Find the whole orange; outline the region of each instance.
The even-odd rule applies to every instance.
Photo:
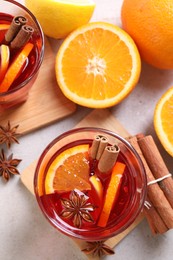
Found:
[[[158,68],[163,69],[173,69],[173,0],[124,0],[122,5],[121,14],[121,18],[123,27],[126,31],[134,40],[139,50],[142,59],[148,63]]]

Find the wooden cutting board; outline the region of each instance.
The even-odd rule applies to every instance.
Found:
[[[119,134],[124,137],[130,136],[129,135],[129,133],[124,128],[108,110],[93,110],[90,114],[86,116],[83,120],[76,125],[76,127],[96,127],[105,128],[115,132]],[[25,169],[21,175],[21,180],[23,183],[28,189],[28,190],[34,194],[33,181],[34,173],[37,162],[37,160],[30,165]],[[113,248],[131,231],[142,221],[143,217],[142,213],[132,225],[119,235],[116,236],[107,240],[105,243],[112,248]],[[86,242],[79,240],[73,239],[77,244],[78,245],[80,250],[84,248],[86,246]],[[98,257],[94,257],[88,256],[89,259],[93,259],[95,260],[99,259]]]
[[[10,109],[6,111],[0,111],[0,124],[5,126],[8,120],[14,125],[20,124],[20,133],[24,134],[54,122],[67,116],[74,112],[76,109],[76,105],[65,97],[62,93],[57,84],[55,76],[55,55],[52,50],[49,43],[47,38],[45,38],[45,52],[44,59],[42,64],[37,78],[30,92],[28,100],[24,103],[16,108]]]

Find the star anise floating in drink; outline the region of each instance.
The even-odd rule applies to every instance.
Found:
[[[18,164],[22,161],[19,159],[13,159],[13,154],[11,154],[8,158],[5,154],[3,148],[0,153],[0,176],[2,176],[7,182],[11,176],[11,175],[15,175],[19,174],[19,172],[16,167],[18,166]]]
[[[0,125],[0,144],[1,144],[5,143],[8,148],[10,148],[12,143],[15,142],[15,143],[19,143],[17,139],[17,137],[21,134],[17,133],[17,128],[18,130],[19,125],[17,125],[13,127],[11,127],[11,125],[9,121],[8,122],[8,123],[6,127]]]
[[[90,254],[94,256],[102,257],[106,255],[111,255],[115,253],[113,250],[113,249],[106,245],[104,241],[95,241],[91,242],[87,242],[87,247],[82,250],[85,254],[89,255]]]
[[[64,208],[61,213],[60,216],[67,219],[73,219],[73,223],[75,227],[80,228],[81,228],[82,224],[82,221],[90,222],[94,222],[92,215],[91,216],[90,211],[93,211],[95,208],[94,204],[88,203],[88,197],[82,194],[83,195],[79,195],[76,191],[72,191],[72,192],[69,199],[63,198],[61,198],[61,203]]]

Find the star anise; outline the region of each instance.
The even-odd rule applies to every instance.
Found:
[[[64,208],[61,213],[60,216],[64,218],[70,219],[71,217],[73,220],[74,227],[81,228],[82,224],[82,221],[90,222],[94,222],[92,215],[91,216],[90,211],[92,211],[96,208],[93,204],[86,202],[88,201],[88,197],[85,195],[84,194],[80,195],[75,191],[72,191],[72,192],[69,199],[63,198],[61,198],[61,203]]]
[[[14,142],[19,143],[17,139],[17,137],[21,134],[17,133],[17,127],[18,129],[19,125],[17,125],[13,127],[11,127],[11,125],[9,121],[8,122],[8,123],[6,127],[2,126],[0,126],[0,144],[1,144],[5,143],[8,148],[10,148],[12,143]]]
[[[8,157],[6,157],[6,156],[3,149],[1,149],[0,158],[0,176],[1,176],[7,181],[8,181],[11,175],[15,175],[19,174],[19,172],[16,167],[18,166],[18,164],[22,161],[18,159],[13,159],[13,154],[12,154]]]
[[[92,242],[87,242],[87,244],[86,248],[82,250],[84,253],[88,255],[91,254],[94,256],[103,257],[101,256],[107,255],[111,255],[115,253],[113,250],[113,249],[106,245],[104,241],[96,241]]]

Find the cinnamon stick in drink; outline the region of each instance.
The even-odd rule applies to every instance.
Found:
[[[96,160],[99,160],[101,157],[104,150],[108,143],[108,141],[107,137],[103,136],[102,135],[100,142],[97,152],[96,156]]]
[[[91,147],[89,151],[89,154],[92,159],[96,159],[96,157],[98,149],[100,142],[102,136],[101,135],[97,135],[94,139],[92,143]]]
[[[108,143],[107,137],[106,136],[98,135],[94,138],[94,139],[89,152],[91,158],[94,159],[99,160],[105,148]]]
[[[147,189],[147,192],[150,200],[152,204],[155,208],[160,216],[162,220],[168,229],[169,229],[173,228],[173,210],[170,204],[165,196],[163,192],[160,188],[157,182],[156,184],[149,185]],[[139,155],[143,163],[146,173],[148,182],[155,180],[155,179],[150,169],[143,153],[138,143],[138,141],[136,137],[133,137],[129,138],[129,141],[134,148],[135,148]],[[152,157],[149,159],[152,160]]]
[[[18,49],[22,47],[28,42],[32,35],[34,31],[34,30],[31,26],[25,25],[23,25],[18,33],[15,38],[11,41],[10,45],[11,49]]]
[[[98,163],[98,168],[99,172],[104,173],[108,173],[113,167],[114,166],[117,159],[118,155],[120,151],[120,149],[117,145],[114,145],[110,146],[106,146],[106,148],[104,150]]]
[[[8,30],[5,35],[5,41],[8,43],[12,41],[18,33],[20,30],[22,26],[23,25],[27,23],[27,19],[24,16],[20,15],[15,17],[14,17],[12,21]]]
[[[152,137],[153,136],[146,136],[142,138],[139,138],[138,142],[144,156],[151,171],[155,178],[156,179],[163,177],[169,174],[168,168],[167,168],[159,151]],[[170,177],[166,178],[160,182],[159,183],[160,188],[162,189],[167,199],[172,207],[173,209],[173,180],[171,175]]]

